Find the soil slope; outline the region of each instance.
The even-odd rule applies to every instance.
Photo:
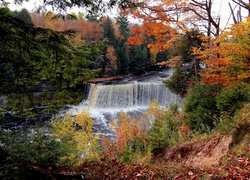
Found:
[[[196,140],[196,141],[189,144],[181,145],[170,150],[167,150],[163,153],[157,156],[155,160],[161,163],[170,163],[168,162],[178,163],[187,166],[201,166],[210,167],[214,165],[218,165],[221,157],[222,157],[227,154],[230,145],[232,141],[232,136],[223,136],[219,134],[216,134],[206,139],[202,139]]]

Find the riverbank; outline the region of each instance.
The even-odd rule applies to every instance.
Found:
[[[117,80],[121,80],[128,77],[132,76],[132,74],[127,74],[129,75],[120,75],[116,76],[104,77],[93,79],[86,81],[89,83],[100,83],[106,81]]]

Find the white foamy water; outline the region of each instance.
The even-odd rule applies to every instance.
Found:
[[[124,112],[128,114],[137,118],[140,118],[147,109],[149,104],[155,100],[158,101],[161,106],[164,106],[172,104],[181,104],[181,100],[180,96],[172,93],[161,81],[167,79],[172,75],[172,68],[164,71],[158,72],[154,72],[146,73],[138,77],[127,78],[120,81],[112,81],[107,83],[89,84],[89,91],[88,98],[77,106],[73,106],[66,112],[73,115],[74,115],[83,111],[88,111],[95,122],[94,125],[94,131],[103,133],[107,136],[111,136],[112,132],[110,131],[109,124],[112,119],[117,120],[120,112]]]

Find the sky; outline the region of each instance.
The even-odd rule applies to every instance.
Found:
[[[213,0],[213,7],[215,14],[221,14],[221,27],[223,30],[225,26],[230,24],[231,23],[233,23],[232,20],[231,12],[229,8],[228,2],[231,2],[232,6],[235,7],[235,4],[230,0]],[[38,7],[40,3],[41,5],[42,0],[29,0],[29,2],[25,2],[21,5],[16,5],[12,2],[14,2],[14,0],[5,0],[6,2],[10,2],[9,8],[12,10],[22,10],[20,9],[25,8],[29,11],[34,11],[36,7]],[[69,10],[69,12],[76,12],[76,13],[80,11],[78,8],[74,8],[74,9]],[[111,18],[114,13],[115,12],[112,12],[108,15],[111,15]],[[244,12],[243,8],[243,14],[248,14]],[[229,20],[229,24],[228,23]]]

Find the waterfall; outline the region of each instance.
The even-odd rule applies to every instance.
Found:
[[[90,87],[91,91],[89,95],[89,107],[92,108],[127,108],[148,106],[151,102],[155,100],[159,102],[159,104],[163,106],[172,103],[178,103],[179,105],[180,100],[179,96],[176,95],[169,91],[163,83],[150,83],[142,82],[144,83],[123,84],[105,85],[99,84],[95,85],[90,83],[91,89]]]
[[[94,131],[103,133],[107,136],[112,136],[112,132],[108,126],[111,120],[113,119],[117,120],[121,111],[140,119],[144,112],[148,110],[148,105],[155,100],[159,102],[159,105],[164,106],[172,104],[172,103],[180,105],[182,101],[181,97],[171,92],[165,85],[162,81],[169,78],[173,72],[173,69],[168,69],[164,71],[158,71],[146,73],[142,75],[128,78],[121,80],[95,84],[93,83],[88,84],[88,95],[87,99],[77,106],[74,106],[67,112],[73,115],[82,111],[86,109],[94,120]]]

